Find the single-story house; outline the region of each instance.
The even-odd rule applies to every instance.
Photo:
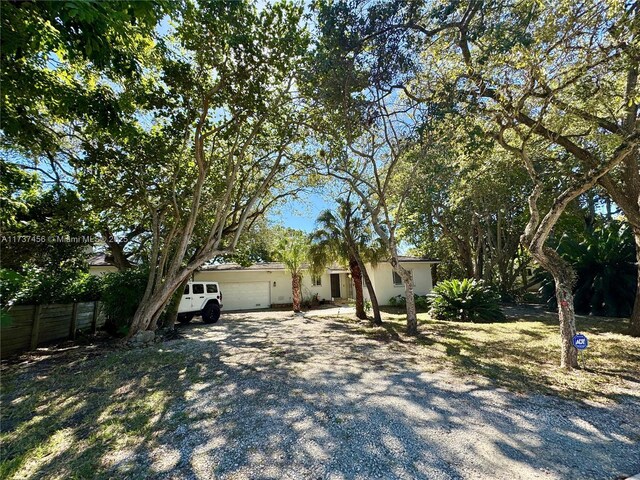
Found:
[[[281,262],[267,262],[244,267],[234,263],[206,265],[194,273],[193,281],[214,281],[219,283],[223,296],[223,303],[225,311],[259,309],[268,308],[274,305],[287,305],[292,303],[291,275]],[[316,295],[320,301],[330,301],[351,299],[355,296],[354,283],[348,269],[334,264],[318,277],[312,277],[307,273],[303,275],[302,286],[303,299],[310,299]],[[366,265],[380,305],[387,305],[392,297],[405,294],[403,280],[394,273],[390,264],[386,262],[381,262],[376,265]],[[433,286],[431,268],[438,260],[417,257],[401,256],[399,259],[402,266],[411,271],[414,279],[414,292],[419,295],[425,295],[431,292]],[[117,270],[104,254],[100,254],[90,260],[90,273],[98,275]],[[364,298],[369,299],[368,290],[363,284]]]
[[[219,283],[223,294],[224,311],[267,308],[273,305],[292,304],[291,276],[282,263],[270,262],[245,267],[235,264],[220,264],[204,266],[194,274],[194,281],[215,281]],[[302,284],[303,300],[317,295],[319,300],[330,301],[340,299],[354,298],[354,284],[348,269],[334,265],[326,269],[321,276],[312,278],[309,274],[303,275]],[[404,295],[404,285],[400,277],[394,273],[390,264],[385,262],[375,266],[365,265],[369,274],[380,305],[386,305],[393,296]],[[430,293],[432,289],[431,266],[439,261],[425,258],[402,256],[400,260],[401,265],[411,271],[414,279],[414,290],[417,295],[424,295]],[[369,298],[366,288],[363,284],[364,298]]]

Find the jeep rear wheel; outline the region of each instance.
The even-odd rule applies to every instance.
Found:
[[[205,306],[202,312],[202,318],[204,323],[208,324],[215,323],[219,320],[220,314],[220,308],[218,304],[211,302]]]
[[[187,324],[193,319],[194,315],[193,313],[180,313],[182,314],[178,314],[177,320],[182,324]]]

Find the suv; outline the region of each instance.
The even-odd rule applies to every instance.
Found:
[[[197,315],[201,315],[204,322],[208,324],[217,322],[220,316],[222,306],[222,293],[217,282],[189,282],[185,287],[178,309],[178,320],[180,323],[187,324]]]

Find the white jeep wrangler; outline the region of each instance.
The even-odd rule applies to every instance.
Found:
[[[217,322],[220,316],[222,306],[222,293],[217,282],[190,282],[185,286],[178,310],[178,320],[180,323],[187,324],[197,315],[201,315],[204,322],[208,324]]]

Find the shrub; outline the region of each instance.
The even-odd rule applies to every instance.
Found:
[[[55,271],[48,271],[34,267],[27,267],[23,274],[4,269],[0,273],[0,279],[2,283],[2,305],[7,306],[15,304],[44,304],[65,303],[98,300],[101,294],[101,279],[77,269],[67,269]]]
[[[369,300],[365,300],[364,303],[364,309],[365,313],[369,314],[372,310],[372,302]]]
[[[592,232],[586,232],[578,236],[564,235],[558,242],[557,251],[575,270],[576,280],[573,290],[575,311],[579,314],[614,317],[629,317],[632,311],[637,287],[634,244],[631,229],[624,224],[617,222],[613,222],[598,227]],[[541,282],[541,296],[551,310],[556,310],[555,285],[552,276],[540,268],[536,275],[536,280]]]
[[[0,301],[2,306],[9,305],[13,303],[25,280],[24,276],[15,271],[2,268],[4,269],[0,269]]]
[[[503,321],[505,317],[500,308],[500,295],[492,290],[481,281],[466,279],[462,280],[448,280],[440,282],[434,289],[435,296],[432,302],[431,314],[437,319],[482,322],[488,322]]]
[[[430,304],[430,299],[426,296],[422,296],[414,294],[414,299],[417,312],[418,311],[428,311]],[[389,298],[389,306],[400,308],[406,308],[406,297],[400,295]]]
[[[430,305],[430,299],[426,296],[420,296],[416,295],[415,298],[415,305],[417,310],[422,311],[426,311],[429,309]]]
[[[389,300],[389,306],[401,308],[405,308],[406,306],[406,299],[404,296],[398,295],[397,296],[391,297]]]
[[[102,278],[83,272],[67,285],[68,287],[65,293],[65,297],[68,302],[83,302],[99,300],[101,299],[102,289]]]
[[[127,332],[136,310],[144,294],[148,279],[148,271],[145,269],[130,269],[122,271],[105,274],[103,281],[102,297],[103,307],[106,317],[106,329],[112,334],[125,336]]]

